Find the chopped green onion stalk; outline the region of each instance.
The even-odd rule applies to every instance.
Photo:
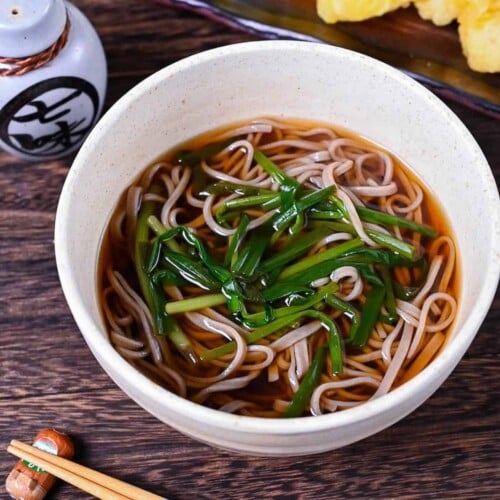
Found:
[[[159,290],[158,284],[149,277],[148,267],[147,263],[148,259],[147,252],[149,248],[149,233],[148,218],[153,215],[157,208],[157,203],[153,201],[148,201],[143,203],[139,211],[136,228],[134,249],[135,267],[141,290],[144,298],[151,312],[153,320],[153,329],[157,335],[168,335],[172,342],[183,356],[190,361],[195,362],[197,358],[188,338],[173,318],[165,313],[163,309],[165,300]],[[151,191],[155,193],[161,192],[161,186],[157,185],[153,185]]]
[[[175,314],[195,311],[201,309],[213,307],[218,305],[222,305],[226,303],[226,297],[222,294],[211,294],[202,296],[170,302],[165,305],[165,310],[167,314]]]
[[[296,193],[301,189],[301,185],[294,179],[289,177],[271,160],[260,151],[256,149],[254,151],[254,159],[270,176],[274,181],[280,184],[281,200],[283,210],[287,210],[292,204],[295,198]]]
[[[179,151],[176,155],[176,159],[179,164],[193,166],[199,164],[202,160],[206,160],[222,151],[222,150],[228,146],[236,139],[231,138],[225,140],[209,144],[208,145],[197,150],[189,151],[183,150]]]
[[[326,354],[329,346],[325,344],[318,349],[304,377],[285,412],[284,417],[291,418],[301,417],[304,413],[310,401],[313,392],[317,385],[325,364]]]
[[[221,214],[225,212],[225,211],[242,209],[243,208],[259,206],[261,207],[266,206],[269,210],[269,205],[273,208],[279,206],[280,200],[280,195],[274,193],[272,194],[264,194],[254,195],[232,199],[228,200],[222,204],[220,208],[218,209],[217,214]]]
[[[384,282],[386,293],[386,307],[389,314],[388,318],[392,323],[396,322],[398,318],[398,314],[396,308],[396,302],[394,292],[393,284],[389,269],[385,266],[381,266],[380,271],[382,278]]]
[[[242,214],[240,223],[237,228],[235,233],[229,238],[228,246],[223,265],[227,268],[229,267],[232,272],[234,269],[234,265],[238,259],[238,254],[239,248],[244,237],[247,231],[247,228],[250,221],[250,217],[246,214]]]
[[[318,227],[312,231],[303,235],[293,244],[286,247],[261,263],[261,268],[265,271],[269,271],[274,268],[283,266],[303,255],[315,245],[329,234],[328,229]]]
[[[382,224],[409,229],[422,235],[431,238],[436,238],[439,233],[435,229],[425,225],[416,223],[416,222],[403,218],[382,212],[364,207],[356,206],[356,210],[363,221],[378,224]]]
[[[363,246],[363,242],[358,238],[354,238],[328,249],[321,253],[316,254],[302,259],[283,270],[279,277],[280,279],[284,279],[304,271],[312,266],[328,260],[332,260],[342,256],[355,249]]]
[[[348,339],[351,345],[358,347],[364,347],[368,341],[371,333],[379,316],[381,308],[383,304],[386,292],[385,287],[373,287],[368,295],[361,311],[361,321],[358,329],[354,337]]]
[[[225,182],[221,181],[211,185],[206,188],[206,194],[211,194],[226,195],[235,194],[251,196],[266,195],[277,195],[274,191],[267,189],[251,185],[238,184],[229,182]]]

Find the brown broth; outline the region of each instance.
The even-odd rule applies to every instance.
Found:
[[[350,131],[327,124],[302,120],[280,120],[293,126],[303,128],[314,128],[319,127],[328,128],[336,132],[339,136],[353,139],[369,147],[384,151],[393,159],[395,171],[402,170],[409,179],[420,187],[424,193],[424,209],[422,214],[424,223],[437,229],[439,233],[450,236],[457,248],[455,239],[451,230],[451,226],[436,196],[418,177],[413,170],[396,156],[386,149]],[[98,267],[98,289],[99,297],[107,281],[104,275],[105,269],[113,263],[113,267],[121,272],[133,285],[137,290],[137,281],[132,263],[129,259],[124,257],[124,248],[112,250],[110,245],[109,230],[103,237]],[[234,396],[246,395],[249,400],[259,402],[270,400],[279,397],[283,399],[291,397],[290,390],[282,384],[266,384],[262,376],[250,383],[247,389],[234,391]],[[162,156],[156,161],[173,162],[176,152],[184,149],[195,150],[211,143],[220,133],[236,127],[243,124],[232,124],[231,126],[212,131],[190,140]],[[457,251],[455,268],[449,286],[452,295],[459,301],[461,276],[459,255]],[[125,192],[119,200],[116,210],[123,209],[126,197]],[[362,399],[366,398],[366,394],[362,390],[359,396],[352,392],[351,397]],[[138,182],[139,175],[133,184]],[[378,366],[375,361],[372,366]],[[453,326],[448,328],[448,333]],[[213,346],[218,344],[214,341]]]

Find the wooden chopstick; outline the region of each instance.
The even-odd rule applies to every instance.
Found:
[[[21,459],[26,460],[41,467],[49,473],[98,498],[106,500],[165,500],[164,498],[137,487],[125,482],[86,467],[61,457],[56,456],[33,447],[17,440],[12,440],[6,451]]]

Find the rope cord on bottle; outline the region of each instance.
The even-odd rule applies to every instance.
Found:
[[[69,15],[67,15],[65,27],[63,31],[59,37],[51,46],[37,54],[22,58],[0,57],[0,64],[12,65],[14,67],[8,68],[0,69],[0,76],[19,76],[31,71],[38,69],[48,63],[56,57],[65,46],[68,38],[71,24],[70,22]]]

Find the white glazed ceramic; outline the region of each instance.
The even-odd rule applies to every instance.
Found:
[[[105,54],[100,40],[93,26],[80,10],[64,0],[0,0],[0,57],[18,58],[35,55],[51,46],[63,32],[68,17],[70,24],[67,42],[57,56],[41,67],[20,75],[0,76],[0,147],[11,154],[30,160],[46,160],[66,156],[80,146],[86,136],[98,119],[103,106],[106,92],[107,74]],[[0,69],[10,70],[16,68],[16,64],[0,63]]]
[[[270,41],[234,45],[202,53],[176,63],[151,76],[125,95],[106,113],[85,142],[71,168],[61,196],[56,219],[55,242],[58,270],[65,295],[82,334],[98,361],[116,383],[133,399],[156,417],[182,432],[213,445],[252,454],[285,456],[316,453],[340,447],[369,436],[395,423],[424,402],[444,381],[460,360],[477,332],[490,306],[499,278],[499,200],[493,176],[477,144],[461,122],[443,103],[419,84],[392,68],[365,56],[342,49],[304,42]],[[355,131],[390,149],[412,166],[439,197],[448,215],[457,238],[462,265],[461,274],[463,286],[455,332],[442,354],[418,376],[389,394],[353,409],[325,416],[283,420],[260,419],[232,415],[205,408],[175,396],[144,377],[118,355],[107,340],[96,299],[96,266],[101,238],[109,217],[121,193],[142,168],[167,150],[202,132],[237,121],[261,116],[294,117],[330,122]]]

